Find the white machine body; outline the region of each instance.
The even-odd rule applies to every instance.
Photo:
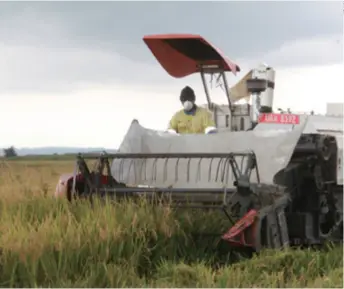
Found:
[[[260,106],[264,106],[267,107],[272,108],[273,104],[274,97],[275,77],[275,70],[267,65],[265,64],[260,64],[258,67],[252,70],[252,78],[255,79],[255,78],[265,80],[267,83],[265,91],[261,92],[259,96],[260,100]]]
[[[252,128],[252,123],[257,122],[263,108],[268,111],[272,110],[274,98],[275,74],[274,69],[265,64],[260,64],[245,75],[240,81],[230,88],[232,104],[232,110],[225,104],[219,105],[214,103],[211,110],[218,132],[235,131],[245,131]],[[337,162],[337,184],[343,184],[343,103],[327,103],[326,115],[319,115],[312,112],[296,113],[302,122],[306,121],[306,124],[304,133],[325,134],[335,135],[338,147]],[[258,123],[255,129],[260,131],[269,130],[286,130],[291,131],[295,125],[264,123]],[[265,89],[259,93],[249,93],[246,84],[248,79],[256,79],[265,81]],[[246,103],[239,104],[238,101],[246,100]],[[280,111],[283,113],[291,114],[291,112]],[[201,105],[204,107],[208,107],[208,105]]]
[[[275,75],[275,70],[266,64],[259,64],[257,67],[251,70],[240,80],[232,87],[229,90],[232,103],[232,112],[228,105],[222,104],[224,105],[213,104],[211,111],[218,130],[244,131],[250,129],[252,126],[252,122],[257,122],[260,113],[260,109],[263,107],[272,109],[274,97]],[[256,79],[264,81],[265,89],[258,94],[249,92],[247,88],[246,81],[250,79]],[[208,107],[207,103],[201,106],[207,108]],[[247,103],[237,103],[244,100]]]

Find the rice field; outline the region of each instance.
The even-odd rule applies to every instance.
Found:
[[[334,287],[343,288],[343,247],[329,247],[321,251],[303,250],[290,250],[281,252],[267,251],[250,259],[246,259],[230,250],[227,245],[212,237],[201,237],[196,233],[205,232],[220,233],[228,226],[222,215],[204,213],[182,212],[175,213],[167,208],[151,208],[145,204],[135,205],[130,203],[113,205],[109,204],[91,206],[87,203],[69,204],[65,201],[56,201],[52,196],[58,178],[61,173],[73,171],[73,160],[21,160],[5,162],[0,161],[0,213],[1,217],[0,228],[1,268],[0,287],[161,287],[237,287]]]

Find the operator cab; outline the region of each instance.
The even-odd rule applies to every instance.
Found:
[[[304,118],[311,119],[304,114],[278,113],[273,113],[272,109],[273,105],[275,82],[275,72],[273,68],[265,64],[260,64],[247,73],[240,81],[230,88],[227,82],[226,73],[229,72],[235,75],[240,71],[240,67],[223,54],[220,50],[199,35],[187,34],[161,34],[144,36],[143,40],[157,60],[167,73],[176,78],[182,78],[195,73],[200,73],[207,102],[203,107],[208,108],[213,115],[216,126],[219,131],[274,130],[290,130],[297,125],[303,122]],[[217,104],[212,102],[206,77],[211,76],[211,81],[215,79],[217,86],[221,87],[226,96],[226,104]],[[239,104],[238,101],[246,100],[247,103]],[[332,109],[338,107],[333,104]],[[316,117],[311,116],[312,119]]]

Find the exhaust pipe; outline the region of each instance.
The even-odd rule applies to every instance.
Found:
[[[275,83],[275,70],[265,64],[261,64],[256,68],[252,70],[251,78],[246,80],[247,90],[251,95],[252,104],[251,117],[253,123],[258,123],[258,118],[260,113],[271,113],[273,104]]]

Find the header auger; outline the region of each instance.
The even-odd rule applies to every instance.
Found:
[[[160,153],[146,154],[142,153],[132,154],[103,154],[99,156],[85,156],[79,155],[77,159],[77,169],[72,179],[70,191],[72,195],[84,196],[88,197],[94,195],[106,195],[114,198],[129,197],[144,197],[152,199],[158,198],[162,200],[172,201],[172,206],[177,207],[200,208],[213,208],[227,210],[232,204],[233,194],[237,193],[249,196],[253,188],[250,182],[251,175],[254,170],[257,179],[259,180],[259,174],[254,153],[212,153],[207,154],[193,153]],[[135,167],[139,169],[133,174],[138,176],[139,180],[148,183],[166,183],[173,179],[175,184],[181,178],[186,186],[175,188],[171,186],[159,187],[146,185],[139,187],[129,183],[120,183],[115,179],[125,179]],[[223,187],[202,188],[189,186],[188,184],[199,182],[206,171],[206,179],[209,183],[213,181],[224,183]],[[119,162],[118,175],[112,175],[109,167],[110,160],[115,160]],[[84,159],[96,159],[97,159],[94,169],[90,171]],[[245,167],[240,167],[236,158],[241,158],[241,162],[247,163]],[[173,167],[173,174],[167,178],[167,171]],[[229,187],[225,184],[233,180],[233,185]],[[204,160],[208,160],[204,166]],[[196,168],[191,172],[192,167]],[[82,189],[79,183],[83,184]],[[159,169],[160,174],[156,173]]]
[[[191,209],[220,210],[224,212],[224,217],[228,219],[228,226],[234,226],[222,238],[236,245],[240,241],[242,245],[251,246],[258,250],[263,246],[271,243],[276,248],[287,245],[283,234],[287,229],[282,209],[277,216],[270,207],[283,208],[287,205],[287,199],[283,187],[272,185],[268,186],[260,183],[259,172],[254,152],[246,153],[179,153],[127,154],[123,153],[111,154],[103,153],[99,156],[95,155],[77,155],[76,170],[72,178],[67,181],[68,199],[81,198],[106,197],[118,201],[125,199],[137,200],[143,197],[152,204],[165,205],[177,209]],[[201,188],[188,186],[175,188],[167,187],[133,186],[117,181],[115,176],[111,176],[110,162],[114,160],[119,162],[118,180],[130,174],[129,170],[134,169],[134,162],[139,169],[140,179],[151,183],[164,182],[168,181],[167,174],[169,167],[174,166],[174,173],[173,178],[176,183],[180,177],[187,183],[197,183],[206,172],[206,179],[209,183],[213,181],[222,183],[224,187],[215,187]],[[255,241],[255,245],[251,243],[257,227],[262,228],[266,231],[271,222],[275,223],[278,231],[274,233],[275,237],[264,236],[262,243]],[[243,222],[246,227],[256,226],[249,233],[238,231],[238,226]],[[89,159],[97,159],[91,171],[86,162]],[[251,183],[251,175],[254,175],[258,183]],[[247,217],[236,224],[237,221],[248,213]],[[262,221],[258,224],[258,210]],[[158,177],[157,170],[164,170]],[[198,167],[191,173],[192,166]],[[184,174],[179,175],[179,168]],[[160,176],[161,180],[156,179]]]
[[[278,113],[272,113],[275,71],[267,65],[261,65],[247,73],[234,87],[228,89],[225,75],[228,71],[234,74],[240,70],[238,66],[227,58],[216,48],[199,35],[156,35],[143,37],[145,42],[165,70],[173,77],[184,77],[194,73],[201,74],[209,109],[213,114],[218,132],[214,134],[175,135],[142,127],[137,120],[133,121],[116,154],[78,155],[75,173],[62,175],[56,189],[56,196],[79,197],[107,196],[116,200],[144,198],[156,205],[168,205],[178,209],[184,208],[223,211],[230,230],[225,229],[221,238],[233,246],[258,251],[264,248],[281,248],[292,246],[322,245],[327,241],[342,242],[343,234],[343,115],[329,111],[327,115]],[[204,78],[205,74],[220,74],[224,82],[224,89],[228,103],[224,105],[212,104]],[[96,159],[96,166],[90,171],[85,159]],[[252,99],[252,104],[236,104],[237,99]]]

